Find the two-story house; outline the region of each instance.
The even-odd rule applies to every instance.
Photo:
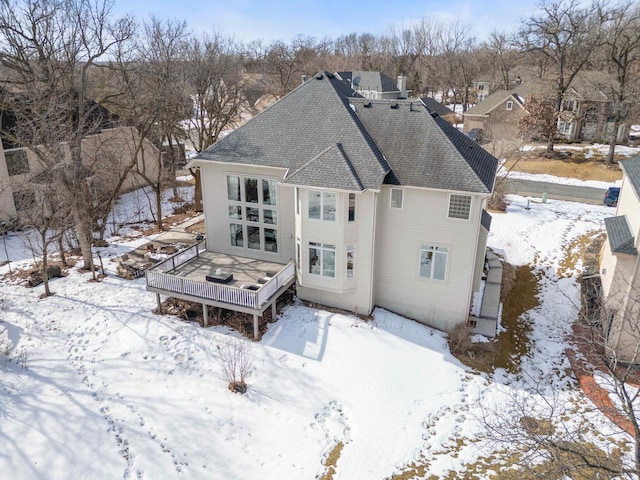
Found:
[[[104,177],[100,181],[108,181],[117,182],[120,173],[128,172],[121,189],[125,191],[141,187],[147,184],[145,177],[154,181],[167,176],[170,169],[163,166],[163,153],[149,141],[141,138],[137,130],[133,127],[120,125],[106,109],[99,107],[91,120],[93,133],[82,139],[83,162],[101,165],[94,170],[104,172]],[[0,221],[20,218],[38,194],[38,184],[32,180],[45,170],[43,165],[34,151],[13,143],[5,137],[0,140]],[[11,130],[16,121],[11,112],[4,111],[1,116],[3,131]],[[58,145],[57,151],[61,163],[70,158],[71,154],[70,146],[63,142]]]
[[[377,71],[343,71],[341,72],[336,72],[335,76],[349,85],[352,89],[365,98],[376,99],[394,99],[407,98],[411,90],[407,90],[407,77],[403,75],[398,76],[396,84],[389,76]]]
[[[640,247],[640,156],[618,162],[623,172],[623,181],[617,205],[616,215],[605,219],[605,226],[608,238],[603,247],[600,276],[602,285],[603,310],[605,317],[603,321],[604,334],[608,346],[620,362],[640,363],[640,256],[638,251]]]
[[[485,205],[493,189],[498,160],[438,116],[432,115],[419,100],[374,100],[361,97],[336,76],[325,72],[316,75],[192,160],[188,166],[201,169],[207,241],[172,263],[168,261],[147,271],[147,290],[199,302],[207,306],[231,308],[254,314],[254,330],[257,334],[258,319],[284,288],[295,281],[298,298],[367,315],[376,305],[445,331],[468,320],[475,293],[480,293],[489,223]]]

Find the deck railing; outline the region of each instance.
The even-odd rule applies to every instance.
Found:
[[[291,281],[295,274],[295,269],[293,261],[286,265],[285,268],[254,290],[204,281],[189,279],[167,272],[175,271],[175,268],[198,256],[203,251],[198,248],[204,242],[201,242],[157,264],[152,268],[146,271],[146,286],[165,291],[169,294],[174,293],[215,301],[257,309],[263,305],[284,285]]]

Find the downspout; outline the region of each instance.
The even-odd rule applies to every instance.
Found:
[[[373,220],[371,240],[371,263],[370,272],[369,293],[368,306],[369,304],[370,314],[373,310],[374,306],[374,292],[375,272],[376,254],[375,250],[376,240],[377,212],[378,193],[373,192]]]

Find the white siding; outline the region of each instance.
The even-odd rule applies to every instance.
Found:
[[[348,192],[338,192],[336,223],[309,219],[307,213],[307,198],[308,189],[300,189],[302,206],[300,217],[297,221],[298,228],[297,235],[301,238],[302,258],[297,294],[301,299],[317,303],[333,306],[361,314],[369,314],[373,306],[371,289],[373,273],[373,245],[375,221],[376,194],[371,192],[357,194],[356,203],[356,221],[351,223],[347,222],[348,214]],[[328,243],[336,246],[336,278],[324,278],[308,273],[308,242],[317,242]],[[346,250],[349,245],[355,245],[355,273],[353,279],[346,279]]]
[[[207,249],[212,251],[279,263],[287,263],[295,257],[294,189],[281,187],[278,183],[277,192],[277,204],[278,218],[276,227],[278,232],[278,253],[260,251],[246,248],[246,238],[244,248],[230,246],[229,225],[232,221],[229,219],[226,177],[228,175],[248,176],[260,178],[270,178],[278,180],[282,178],[283,170],[279,169],[212,163],[200,167],[201,171],[203,190],[203,199],[207,240]]]
[[[479,239],[481,197],[473,197],[469,220],[448,219],[449,194],[444,192],[404,188],[404,205],[402,209],[389,208],[389,188],[384,188],[380,194],[376,248],[375,304],[416,320],[443,330],[449,330],[456,324],[467,320],[469,313],[476,256]],[[420,247],[425,244],[434,244],[449,248],[445,281],[425,279],[419,276],[419,263]]]

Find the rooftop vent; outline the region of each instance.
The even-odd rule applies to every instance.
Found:
[[[371,108],[372,106],[372,102],[368,102],[362,105],[364,106],[362,107],[367,108]]]
[[[324,77],[322,73],[317,74],[315,77],[317,80],[322,80]]]
[[[397,103],[393,104],[391,104],[390,107],[392,109],[399,109],[399,104]]]

